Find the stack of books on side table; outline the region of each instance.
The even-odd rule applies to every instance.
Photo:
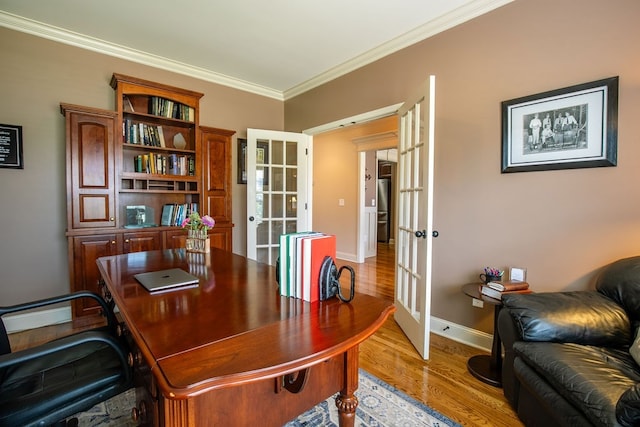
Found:
[[[517,293],[532,293],[527,282],[524,281],[509,280],[503,281],[489,282],[481,286],[481,293],[486,296],[499,300],[501,300],[504,294]]]

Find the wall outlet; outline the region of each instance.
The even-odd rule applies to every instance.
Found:
[[[484,304],[484,302],[483,301],[479,299],[473,298],[472,300],[472,304],[474,307],[483,308]]]
[[[338,201],[338,205],[341,206],[345,206],[345,200],[343,199],[339,199]]]

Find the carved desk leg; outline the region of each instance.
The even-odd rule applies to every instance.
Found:
[[[354,393],[358,387],[358,345],[351,348],[344,353],[344,364],[345,368],[344,375],[344,387],[335,399],[335,402],[339,412],[339,427],[353,427],[354,425],[358,400]]]

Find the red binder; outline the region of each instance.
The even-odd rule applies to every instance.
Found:
[[[303,271],[303,290],[302,297],[305,301],[314,302],[319,300],[319,284],[320,268],[325,257],[329,256],[335,259],[336,255],[336,239],[335,235],[321,235],[319,236],[313,236],[305,237],[303,243],[303,250],[302,250],[304,262]]]

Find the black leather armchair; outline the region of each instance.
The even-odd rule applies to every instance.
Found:
[[[606,267],[596,279],[596,291],[554,292],[504,296],[502,309],[498,319],[498,330],[504,346],[503,375],[504,394],[526,426],[640,426],[640,366],[631,354],[640,349],[640,340],[634,340],[640,319],[640,256],[617,261]]]
[[[107,325],[71,335],[20,351],[12,352],[4,323],[0,321],[0,426],[14,426],[49,425],[59,422],[76,413],[89,409],[96,404],[125,391],[132,386],[132,374],[128,362],[128,351],[124,342],[117,337],[116,330],[117,323],[113,311],[99,294],[82,291],[75,293],[7,307],[0,307],[0,319],[3,315],[46,306],[81,298],[92,298],[102,306],[102,313],[107,317]]]

